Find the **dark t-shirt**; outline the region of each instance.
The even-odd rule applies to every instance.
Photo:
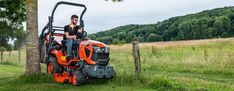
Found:
[[[79,28],[80,30],[80,27],[79,26],[75,26],[73,29],[68,25],[67,24],[64,28],[64,32],[68,32],[68,34],[72,36],[72,35],[76,35],[78,31]],[[66,40],[66,35],[65,38]]]

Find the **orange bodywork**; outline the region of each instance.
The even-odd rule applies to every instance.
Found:
[[[96,41],[85,40],[80,43],[79,52],[80,58],[84,59],[88,64],[95,64],[97,63],[92,60],[91,59],[93,51],[93,46],[97,46],[103,48],[101,47],[106,47],[106,45],[100,42]],[[88,49],[90,51],[90,55],[87,57],[85,53],[85,49]]]
[[[57,60],[60,65],[68,66],[69,65],[73,62],[78,62],[78,59],[76,58],[72,59],[68,61],[66,60],[66,56],[64,55],[63,54],[61,50],[53,50],[52,49],[51,54],[54,54],[56,56]]]
[[[46,65],[48,65],[47,70],[48,73],[52,74],[52,69],[53,67],[51,62],[50,62]]]
[[[94,51],[93,46],[102,47],[100,48],[105,47],[107,47],[108,46],[100,42],[96,41],[86,40],[82,40],[84,41],[80,42],[79,47],[79,51],[77,53],[82,60],[83,59],[87,63],[91,65],[95,65],[97,63],[92,60],[91,59],[93,51]],[[75,68],[69,64],[77,62],[81,59],[76,58],[75,58],[68,60],[66,58],[66,54],[63,53],[61,49],[59,50],[53,49],[49,52],[53,55],[56,56],[57,60],[59,64],[68,68]],[[72,75],[70,75],[70,77],[68,72],[63,72],[61,73],[55,73],[53,74],[54,78],[54,79],[56,82],[60,82],[62,83],[66,81],[69,83],[75,84],[76,82],[76,76]],[[54,35],[55,40],[60,44],[58,45],[63,45],[61,44],[61,40],[63,36],[61,34],[58,34]],[[49,63],[49,68],[47,68],[48,73],[52,73],[52,65],[53,64]],[[89,56],[86,56],[85,50],[89,50],[90,52]],[[46,39],[46,43],[50,42],[48,41],[49,37],[47,35]]]
[[[72,76],[69,76],[68,72],[63,72],[65,73],[55,73],[53,74],[55,82],[56,81],[57,82],[64,83],[66,81],[69,83],[73,83],[75,79],[74,78],[76,77]]]
[[[64,72],[62,73],[55,73],[53,74],[55,82],[56,81],[57,82],[64,83],[66,81],[69,83],[75,83],[73,82],[77,80],[75,80],[76,78],[73,74],[69,76],[69,73],[68,72]],[[74,66],[67,66],[67,68],[77,68]]]
[[[97,63],[92,60],[91,59],[93,51],[93,46],[97,46],[103,48],[101,47],[106,47],[106,45],[100,42],[96,41],[85,40],[83,41],[79,44],[80,46],[79,45],[79,50],[77,54],[79,54],[79,57],[84,60],[85,60],[88,64],[93,65]],[[76,58],[74,58],[68,61],[66,59],[66,54],[65,56],[61,50],[53,50],[52,49],[51,54],[54,54],[55,55],[57,59],[59,64],[69,66],[67,65],[71,65],[69,64],[73,62],[77,62],[80,60]],[[89,56],[86,56],[85,49],[90,51],[89,54],[90,52]],[[57,35],[57,37],[61,37],[61,35]],[[59,38],[54,39],[57,41],[60,41],[55,39],[61,39]]]

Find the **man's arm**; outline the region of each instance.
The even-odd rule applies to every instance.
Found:
[[[66,38],[71,39],[76,39],[76,35],[70,36],[68,32],[65,32],[65,34]]]
[[[70,36],[67,28],[69,27],[67,26],[64,27],[65,36],[66,38],[71,39],[75,39],[77,38],[73,35],[74,36]]]

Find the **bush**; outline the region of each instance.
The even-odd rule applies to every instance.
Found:
[[[162,41],[163,40],[162,37],[157,34],[154,34],[152,33],[148,36],[147,41],[149,42]]]

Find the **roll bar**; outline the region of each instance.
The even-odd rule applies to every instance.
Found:
[[[51,14],[51,18],[52,18],[51,22],[53,22],[54,15],[55,11],[59,5],[65,4],[63,5],[69,5],[74,6],[83,7],[84,9],[81,14],[80,17],[80,27],[84,27],[83,18],[83,16],[87,9],[85,5],[83,4],[74,3],[70,2],[61,1],[57,3],[53,9],[53,10]]]

